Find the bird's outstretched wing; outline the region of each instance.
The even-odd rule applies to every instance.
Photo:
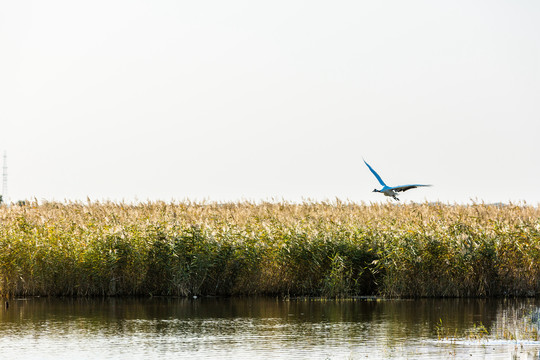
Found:
[[[424,187],[433,186],[431,185],[413,184],[409,185],[403,185],[389,188],[392,190],[396,192],[402,192],[419,187]]]
[[[364,162],[373,174],[377,179],[379,182],[383,187],[387,186],[381,178],[373,168],[364,160],[363,160]]]

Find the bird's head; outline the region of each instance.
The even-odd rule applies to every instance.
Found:
[[[374,188],[373,192],[381,192],[379,190],[375,189]]]

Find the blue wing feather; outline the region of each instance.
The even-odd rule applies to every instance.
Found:
[[[386,184],[384,182],[375,170],[364,160],[363,160],[364,162],[373,174],[377,179],[382,186],[386,187]]]

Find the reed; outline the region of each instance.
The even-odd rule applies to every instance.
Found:
[[[23,206],[0,207],[0,294],[4,296],[35,295],[101,296],[106,295],[217,295],[266,294],[340,297],[362,295],[377,295],[393,297],[444,296],[453,297],[478,296],[532,296],[540,293],[540,211],[538,207],[519,205],[496,206],[483,204],[467,205],[419,204],[402,205],[388,204],[360,204],[340,202],[268,203],[195,203],[186,201],[178,203],[153,202],[134,204],[108,202],[68,203],[27,203]]]

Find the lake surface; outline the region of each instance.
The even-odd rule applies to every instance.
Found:
[[[160,298],[51,299],[47,298],[11,299],[8,308],[0,309],[0,354],[8,359],[156,359],[172,358],[199,359],[215,358],[226,359],[356,359],[375,358],[433,359],[448,358],[523,359],[539,359],[540,343],[536,336],[540,300],[534,299],[508,300],[469,299],[461,300],[452,299],[396,300],[366,299],[344,300],[282,300],[271,298],[200,298],[194,299]]]

